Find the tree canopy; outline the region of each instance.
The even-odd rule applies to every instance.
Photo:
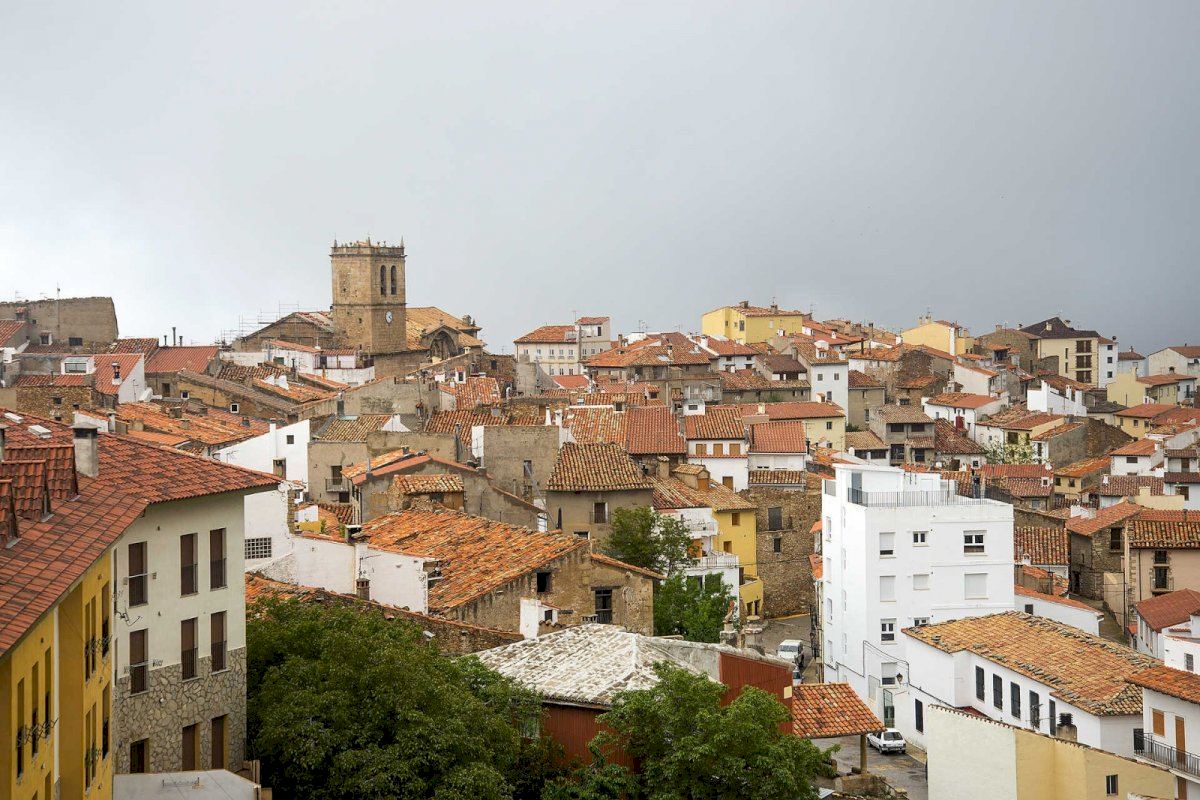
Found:
[[[731,588],[723,582],[719,574],[704,575],[702,584],[682,574],[675,574],[660,584],[655,594],[654,607],[654,627],[656,635],[679,635],[688,640],[702,642],[717,642],[730,605],[734,600]]]
[[[611,534],[602,549],[606,554],[632,565],[669,575],[692,561],[688,551],[692,541],[690,533],[682,521],[676,518],[658,514],[649,506],[630,509],[618,508],[612,513]]]
[[[450,658],[438,652],[414,624],[385,619],[381,613],[353,606],[331,606],[274,601],[261,605],[247,621],[248,657],[248,722],[251,757],[262,759],[265,777],[279,796],[299,798],[413,798],[505,800],[515,797],[536,797],[542,788],[537,778],[549,761],[539,738],[523,739],[522,733],[536,732],[541,703],[535,695],[469,658]]]
[[[812,779],[823,771],[824,753],[807,740],[781,731],[781,725],[790,718],[786,709],[773,695],[749,686],[729,706],[720,705],[725,687],[695,673],[660,663],[655,668],[660,681],[652,688],[619,693],[611,710],[599,719],[608,728],[593,740],[593,753],[618,745],[638,761],[641,771],[635,774],[620,766],[601,762],[579,769],[574,776],[547,785],[542,800],[615,800],[621,797],[652,800],[809,800],[817,796]]]

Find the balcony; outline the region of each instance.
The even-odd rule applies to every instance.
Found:
[[[688,570],[693,571],[706,572],[727,569],[735,569],[739,567],[739,557],[731,553],[715,552],[713,553],[695,558]]]
[[[948,488],[931,491],[871,492],[853,488],[847,488],[847,501],[853,504],[868,507],[888,508],[909,507],[962,505],[975,505],[982,506],[995,501],[984,498],[975,498],[959,495],[952,486]]]
[[[329,477],[325,479],[325,487],[327,491],[348,491],[349,486],[349,482],[339,475],[338,477]]]
[[[1193,776],[1200,777],[1200,756],[1177,749],[1149,735],[1135,737],[1134,744],[1135,753],[1145,759],[1157,763],[1174,770],[1186,773]]]

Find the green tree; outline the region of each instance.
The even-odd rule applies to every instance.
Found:
[[[453,659],[439,653],[417,627],[406,622],[386,620],[380,612],[352,605],[332,606],[270,601],[258,606],[247,622],[248,658],[248,722],[251,757],[262,759],[264,774],[279,796],[302,798],[415,798],[508,800],[517,796],[536,797],[542,788],[527,781],[547,764],[543,742],[523,738],[522,731],[536,730],[540,706],[538,697],[469,658]]]
[[[1031,445],[1027,443],[990,443],[984,446],[986,460],[991,464],[1029,464],[1033,462],[1033,453]]]
[[[692,561],[688,551],[692,541],[690,533],[683,522],[678,518],[660,515],[647,506],[630,509],[617,509],[612,513],[611,533],[606,544],[602,547],[604,553],[629,564],[669,575]]]
[[[734,598],[730,587],[726,585],[719,574],[705,575],[702,584],[681,573],[671,576],[657,587],[654,603],[654,626],[656,635],[681,635],[684,639],[701,642],[717,642],[725,617]]]
[[[619,693],[611,710],[598,719],[609,728],[593,740],[593,752],[619,747],[638,760],[640,771],[635,775],[622,768],[604,764],[581,768],[573,777],[548,784],[542,800],[611,800],[622,795],[613,792],[624,788],[624,797],[648,800],[810,800],[817,796],[812,779],[824,771],[822,763],[826,755],[809,741],[781,731],[790,714],[774,696],[750,686],[726,707],[720,704],[726,688],[700,675],[661,663],[655,667],[660,681],[652,688]]]

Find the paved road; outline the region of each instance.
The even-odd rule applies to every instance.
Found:
[[[867,772],[883,777],[892,787],[907,790],[910,800],[928,800],[928,790],[925,765],[908,754],[881,754],[868,747]],[[834,755],[840,772],[847,773],[859,764],[859,740],[857,736],[817,741],[817,746],[827,748],[835,744],[841,745],[841,750]]]

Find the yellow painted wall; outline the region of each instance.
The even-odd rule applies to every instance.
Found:
[[[828,440],[833,448],[840,452],[845,452],[846,421],[844,416],[828,418],[804,419],[805,435],[810,442],[815,442],[823,440]],[[832,429],[826,427],[832,421]]]
[[[1107,400],[1129,407],[1142,404],[1148,401],[1146,390],[1147,386],[1137,381],[1137,376],[1129,372],[1118,372],[1106,388]]]
[[[720,550],[736,555],[743,566],[744,575],[748,578],[757,578],[756,525],[756,517],[753,509],[737,512],[713,510],[718,530],[717,545]],[[762,582],[755,579],[738,588],[743,613],[757,601],[759,605],[759,616],[766,612],[761,605],[763,595]]]
[[[1037,339],[1038,358],[1058,357],[1058,374],[1076,380],[1085,380],[1079,376],[1080,371],[1091,372],[1090,379],[1083,381],[1089,383],[1096,383],[1102,366],[1100,362],[1101,356],[1098,340],[1093,338],[1079,339]],[[1091,356],[1091,367],[1077,368],[1076,357],[1080,355]],[[1079,352],[1076,347],[1081,340],[1089,342],[1090,352]]]
[[[24,800],[35,796],[44,797],[48,779],[53,785],[54,755],[54,735],[49,738],[37,737],[38,754],[35,758],[32,753],[32,743],[27,741],[23,747],[24,761],[22,776],[16,776],[16,733],[19,728],[29,728],[33,723],[35,706],[39,727],[44,723],[44,700],[48,671],[53,684],[56,651],[54,629],[54,616],[52,612],[45,615],[0,662],[0,797]],[[59,715],[52,698],[52,717]]]
[[[1117,775],[1118,797],[1124,797],[1131,792],[1157,797],[1175,797],[1175,779],[1167,770],[1091,748],[1077,745],[1023,730],[1013,730],[1016,737],[1017,800],[1103,800],[1113,796],[1106,794],[1105,776]]]
[[[802,330],[805,318],[803,314],[789,314],[783,313],[767,316],[746,316],[736,307],[724,307],[707,313],[702,316],[701,332],[708,336],[720,336],[743,343],[752,344],[766,341],[778,335],[781,327],[786,334],[798,333]]]

